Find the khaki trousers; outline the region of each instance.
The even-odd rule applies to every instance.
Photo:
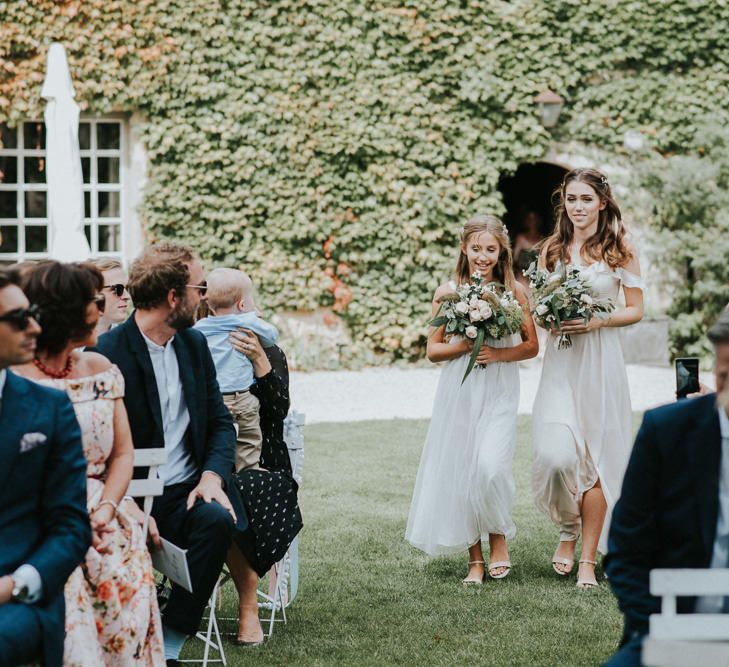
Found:
[[[258,466],[260,460],[262,444],[262,436],[259,418],[259,400],[248,391],[228,394],[223,396],[224,403],[229,410],[238,429],[235,457],[235,464],[236,472]]]

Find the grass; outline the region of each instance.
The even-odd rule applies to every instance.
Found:
[[[604,581],[596,591],[576,590],[574,577],[563,579],[554,574],[549,563],[558,537],[556,529],[534,508],[530,485],[531,455],[530,418],[520,416],[518,445],[514,467],[517,486],[515,517],[518,534],[509,547],[515,570],[503,581],[488,581],[478,588],[465,588],[459,583],[466,571],[466,555],[431,559],[408,545],[403,538],[409,504],[427,422],[402,420],[358,423],[314,425],[307,427],[302,506],[305,524],[301,544],[301,577],[298,597],[288,610],[288,625],[277,624],[273,637],[260,649],[240,649],[226,642],[226,654],[230,665],[463,665],[571,667],[601,664],[615,649],[621,630],[621,617],[608,586]],[[236,598],[230,586],[224,593],[222,616],[235,614]],[[184,657],[202,654],[199,641]]]

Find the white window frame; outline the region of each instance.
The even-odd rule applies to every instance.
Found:
[[[90,147],[80,151],[81,158],[91,158],[90,183],[83,183],[84,201],[87,192],[92,192],[90,210],[84,220],[84,228],[90,227],[91,257],[110,257],[121,259],[125,257],[127,238],[126,228],[131,216],[128,188],[129,160],[129,125],[127,117],[121,113],[101,116],[81,116],[80,123],[88,123],[90,127]],[[24,144],[24,125],[43,121],[30,120],[16,124],[17,147],[12,149],[0,148],[0,156],[15,156],[17,163],[17,183],[0,183],[0,190],[18,192],[15,218],[1,219],[0,226],[15,226],[19,228],[17,252],[0,252],[0,263],[8,263],[49,258],[51,235],[49,218],[25,218],[25,193],[31,191],[47,191],[47,183],[25,183],[24,158],[29,157],[45,157],[45,149],[25,149]],[[96,125],[109,122],[120,123],[120,144],[118,149],[97,149]],[[119,184],[98,184],[97,158],[119,158]],[[25,228],[40,225],[48,227],[46,252],[30,252],[26,251]],[[98,192],[119,192],[119,217],[98,217]],[[118,249],[111,251],[98,251],[99,225],[118,225]]]

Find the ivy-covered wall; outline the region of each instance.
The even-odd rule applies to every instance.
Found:
[[[458,226],[475,212],[502,210],[496,186],[500,175],[543,156],[554,141],[578,141],[621,153],[625,130],[641,130],[661,153],[691,153],[697,150],[696,121],[711,112],[729,120],[729,50],[726,46],[729,4],[722,0],[514,0],[433,0],[407,3],[348,0],[27,0],[0,3],[0,120],[16,121],[41,114],[40,88],[48,43],[58,39],[66,45],[79,101],[88,111],[137,110],[147,119],[143,132],[151,171],[142,217],[151,237],[171,236],[192,242],[209,262],[244,265],[254,276],[268,307],[288,311],[330,305],[350,324],[357,347],[407,358],[422,351],[425,316],[432,291],[452,270]],[[550,135],[534,114],[533,96],[547,87],[567,100],[558,126]]]

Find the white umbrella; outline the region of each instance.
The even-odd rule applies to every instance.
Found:
[[[44,113],[46,129],[46,173],[48,192],[48,215],[51,233],[51,257],[60,261],[75,261],[87,259],[90,255],[90,248],[83,231],[84,208],[82,184],[82,172],[78,140],[79,118],[79,107],[74,100],[75,95],[64,47],[59,43],[52,43],[49,49],[47,60],[46,75],[40,95],[48,102]]]

